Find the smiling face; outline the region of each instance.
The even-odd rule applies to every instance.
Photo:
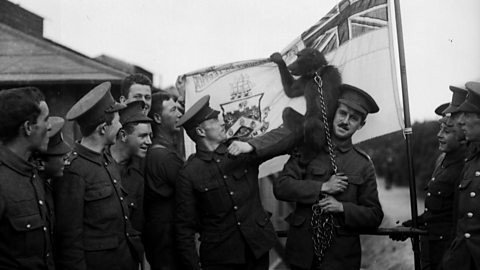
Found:
[[[442,121],[440,125],[440,129],[437,134],[437,138],[439,143],[439,150],[446,153],[454,151],[461,147],[461,140],[463,136],[462,131],[455,127],[455,122],[451,119],[447,119]]]
[[[152,97],[151,88],[149,85],[137,84],[133,84],[129,89],[128,95],[126,98],[125,103],[129,103],[133,101],[139,100],[144,101],[145,105],[146,104],[144,112],[146,116],[150,110],[152,101]]]
[[[364,123],[363,117],[360,113],[356,111],[344,104],[340,103],[336,111],[335,116],[333,122],[333,132],[335,136],[339,139],[344,140],[349,139],[355,132],[363,127]]]
[[[150,123],[139,123],[134,125],[131,133],[126,135],[126,142],[128,149],[129,147],[129,152],[131,156],[136,156],[142,158],[144,158],[150,145],[152,144],[151,137],[152,131]]]

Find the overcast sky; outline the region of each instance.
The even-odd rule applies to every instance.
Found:
[[[41,0],[9,0],[45,18],[44,36],[91,57],[106,54],[143,67],[153,72],[156,76],[155,81],[161,88],[175,84],[177,76],[200,68],[237,61],[268,57],[272,52],[281,50],[329,11],[337,1],[333,0],[145,0]],[[407,61],[411,114],[413,120],[435,119],[433,111],[436,106],[450,100],[451,93],[448,89],[448,85],[462,86],[467,80],[480,80],[480,1],[476,0],[401,0]]]

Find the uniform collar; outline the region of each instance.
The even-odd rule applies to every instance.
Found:
[[[74,151],[78,153],[78,155],[82,156],[82,157],[91,161],[98,164],[102,165],[104,161],[104,158],[103,153],[98,153],[94,151],[89,149],[77,142],[74,147]]]
[[[351,139],[343,140],[339,140],[334,138],[333,142],[334,144],[334,149],[338,150],[343,153],[347,152],[353,148],[352,140]]]
[[[174,146],[173,140],[165,138],[164,136],[157,136],[152,139],[152,144],[157,144],[163,146],[168,149],[175,149],[175,144]]]
[[[196,147],[196,157],[206,161],[214,160],[218,155],[225,155],[223,154],[227,153],[227,147],[226,145],[222,143],[213,151],[209,151],[207,148],[202,145],[197,144]]]
[[[6,147],[2,145],[0,145],[0,163],[4,164],[11,169],[22,175],[29,176],[34,172],[35,172],[35,166],[31,163],[23,159]]]
[[[466,148],[464,147],[460,147],[459,149],[453,152],[446,153],[446,154],[442,162],[442,167],[444,168],[449,166],[460,161],[463,163],[466,155]]]

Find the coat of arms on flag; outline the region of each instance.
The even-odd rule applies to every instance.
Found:
[[[221,103],[220,105],[225,123],[225,128],[227,132],[227,137],[253,137],[265,132],[268,128],[269,124],[265,119],[268,115],[269,107],[264,108],[262,113],[261,101],[264,94],[262,93],[251,95],[253,84],[245,74],[240,74],[240,75],[235,82],[230,84],[231,88],[231,100],[225,103]]]

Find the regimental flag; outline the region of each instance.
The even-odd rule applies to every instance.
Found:
[[[344,82],[365,90],[376,100],[380,108],[380,112],[368,116],[366,125],[354,137],[354,141],[358,142],[394,131],[402,129],[402,110],[398,96],[394,53],[389,8],[387,0],[345,0],[336,5],[328,14],[294,41],[281,52],[288,65],[295,60],[297,52],[306,47],[312,47],[323,52],[329,62],[339,68]],[[305,113],[305,101],[303,97],[292,99],[287,97],[284,93],[277,66],[268,60],[263,59],[233,63],[212,67],[180,76],[178,83],[185,89],[186,107],[190,106],[201,97],[207,94],[211,95],[210,106],[222,112],[228,136],[258,136],[282,124],[282,110],[288,105],[301,113]],[[261,167],[261,176],[280,170],[287,157],[282,157],[269,162]],[[187,155],[195,151],[193,144],[187,138],[186,145]]]

